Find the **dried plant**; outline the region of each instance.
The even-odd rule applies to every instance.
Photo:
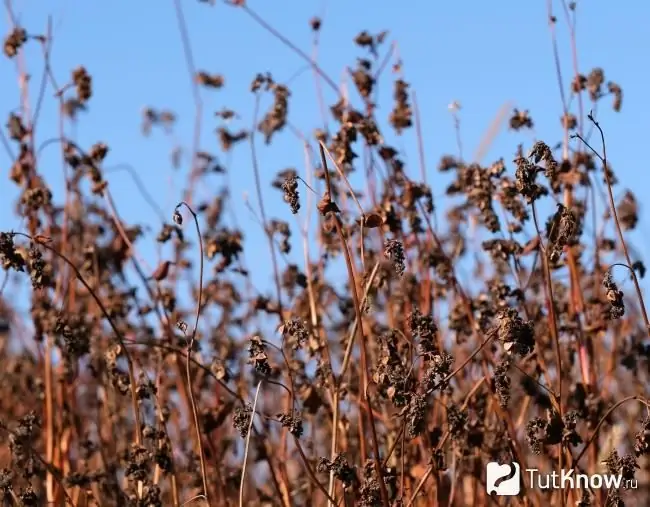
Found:
[[[222,16],[245,15],[305,61],[314,74],[321,102],[323,84],[334,97],[311,138],[292,124],[292,84],[251,68],[252,84],[240,92],[255,104],[255,116],[248,125],[228,106],[214,113],[215,153],[201,150],[202,93],[219,94],[231,88],[226,76],[196,69],[180,0],[174,2],[196,108],[194,147],[174,146],[174,166],[192,153],[187,188],[176,207],[162,211],[134,170],[128,169],[144,199],[162,216],[160,225],[124,222],[118,212],[107,177],[110,146],[102,142],[84,148],[61,132],[57,139],[36,139],[38,112],[30,113],[27,88],[19,105],[7,113],[2,139],[12,161],[8,178],[20,193],[15,207],[22,229],[0,231],[0,260],[4,272],[0,293],[0,493],[4,505],[140,506],[193,505],[340,506],[506,505],[486,491],[486,464],[516,461],[523,468],[617,474],[639,486],[635,491],[579,488],[544,492],[526,482],[507,505],[647,505],[650,485],[650,404],[645,397],[650,376],[650,325],[640,283],[646,269],[625,235],[638,226],[640,201],[631,190],[614,193],[619,184],[607,156],[606,129],[584,105],[622,110],[623,90],[598,68],[570,77],[571,100],[563,94],[557,138],[533,141],[523,135],[520,146],[492,163],[469,162],[462,157],[459,104],[452,105],[460,154],[441,157],[435,179],[446,183],[446,207],[438,207],[422,154],[419,180],[398,145],[400,135],[413,135],[423,144],[417,97],[389,32],[359,32],[347,71],[355,93],[342,92],[325,70],[241,0],[230,0]],[[8,1],[11,22],[4,40],[4,57],[18,61],[19,83],[27,82],[26,47],[41,47],[46,70],[42,87],[52,87],[64,121],[84,127],[78,111],[93,115],[93,61],[67,70],[68,83],[56,83],[49,61],[52,34],[33,35],[34,27],[21,27]],[[244,202],[257,222],[246,231],[226,215],[234,198],[227,183],[203,201],[196,190],[203,178],[228,176],[228,152],[249,148],[257,202]],[[293,167],[280,168],[268,194],[263,190],[257,137],[269,145],[281,137],[293,138],[305,155],[304,180]],[[39,154],[50,145],[60,146],[66,181],[63,195],[53,190],[39,166]],[[143,136],[158,128],[173,137],[179,112],[148,106],[142,113]],[[273,270],[272,293],[245,268],[249,259],[267,259]],[[513,108],[508,127],[522,135],[534,128],[534,111]],[[29,290],[30,314],[19,313],[13,292],[23,285]],[[157,244],[161,253],[153,268],[138,252],[146,242]],[[392,105],[378,108],[377,88],[392,79]],[[558,20],[548,11],[559,82],[563,86],[555,32]],[[307,22],[316,43],[328,24],[316,16]],[[268,252],[249,251],[246,237],[267,239]],[[573,47],[575,5],[563,3]],[[283,216],[269,216],[265,198],[283,202]],[[470,266],[474,283],[464,285],[458,272]],[[393,78],[382,71],[392,62]]]

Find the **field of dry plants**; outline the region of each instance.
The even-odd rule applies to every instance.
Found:
[[[189,146],[194,160],[177,206],[164,210],[164,224],[140,224],[123,221],[106,178],[104,161],[112,148],[101,141],[84,147],[64,135],[48,140],[35,135],[42,101],[57,101],[62,124],[93,112],[93,76],[90,61],[69,69],[49,66],[50,34],[41,27],[23,26],[10,1],[4,2],[10,21],[2,56],[15,62],[16,74],[0,81],[21,88],[21,103],[6,112],[0,142],[13,161],[0,186],[19,188],[19,202],[2,203],[20,216],[23,229],[0,231],[0,493],[6,506],[383,506],[646,506],[650,499],[650,405],[646,397],[650,367],[650,326],[640,284],[646,269],[627,237],[638,221],[638,201],[607,163],[608,125],[598,120],[597,111],[622,109],[624,83],[611,82],[603,69],[560,68],[557,54],[570,54],[576,46],[559,47],[553,32],[560,24],[571,33],[574,5],[560,0],[547,20],[563,94],[551,89],[559,119],[556,138],[535,140],[523,135],[522,144],[485,165],[463,161],[454,145],[440,161],[425,161],[423,149],[408,158],[384,139],[405,134],[423,143],[417,99],[390,34],[359,31],[348,69],[348,86],[338,86],[329,73],[242,0],[212,6],[228,17],[238,10],[310,66],[316,86],[335,91],[338,101],[324,105],[311,133],[291,125],[292,90],[269,73],[252,74],[248,98],[256,104],[253,130],[219,126],[213,147]],[[523,474],[519,496],[491,496],[486,493],[486,465],[493,461],[542,470],[621,475],[637,489],[538,489]],[[232,197],[224,192],[197,200],[195,190],[206,175],[227,171],[218,158],[235,148],[249,153],[250,169],[257,184],[247,205],[257,220],[241,231],[226,218]],[[305,167],[278,171],[270,194],[260,188],[259,146],[282,136],[294,137]],[[182,1],[174,4],[194,89],[226,87],[228,77],[201,70],[188,42]],[[246,270],[244,237],[261,236],[269,250],[248,254],[273,264],[272,296]],[[42,175],[38,160],[45,148],[59,151],[67,189],[58,196]],[[150,108],[143,112],[144,131],[173,126],[177,112]],[[503,127],[526,134],[533,126],[535,112],[508,109]],[[165,248],[157,266],[145,263],[138,251],[147,240]],[[29,312],[17,312],[11,281],[29,287]],[[393,103],[376,108],[378,82],[393,89]],[[146,186],[134,170],[126,179],[150,202]],[[315,17],[304,21],[316,39],[328,24]],[[269,217],[267,195],[284,203],[282,216]],[[42,61],[26,61],[27,46],[40,48]],[[459,265],[471,269],[473,284],[460,282]],[[439,207],[435,195],[441,191],[452,205]],[[27,72],[43,84],[27,89]],[[227,108],[216,113],[224,120],[238,115]],[[300,264],[286,261],[288,252],[299,253]],[[192,298],[179,286],[193,280]],[[452,184],[431,190],[443,176]]]

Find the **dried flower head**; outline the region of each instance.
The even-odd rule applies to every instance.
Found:
[[[498,328],[497,331],[498,338],[504,345],[504,349],[509,353],[513,353],[524,356],[532,352],[535,346],[534,326],[532,321],[525,322],[519,315],[516,309],[510,308],[500,311],[497,315]]]
[[[297,214],[300,208],[299,194],[298,189],[298,182],[295,176],[288,177],[282,184],[281,187],[282,188],[284,201],[290,205],[291,211],[293,214]]]
[[[394,240],[386,240],[384,247],[384,254],[387,259],[390,260],[397,275],[402,276],[406,269],[405,260],[406,260],[403,246],[401,242],[393,239]]]
[[[625,313],[624,294],[618,287],[614,281],[610,272],[607,272],[603,280],[603,286],[605,290],[605,295],[608,305],[609,305],[605,312],[605,318],[608,320],[615,320],[621,318]]]

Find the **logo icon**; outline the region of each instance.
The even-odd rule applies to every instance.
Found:
[[[501,465],[497,462],[488,462],[486,472],[486,483],[487,493],[491,496],[494,492],[498,496],[517,496],[520,492],[520,480],[521,472],[520,465],[515,462]]]

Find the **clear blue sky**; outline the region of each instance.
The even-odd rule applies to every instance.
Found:
[[[435,167],[441,154],[456,153],[455,133],[447,105],[457,99],[462,105],[462,132],[465,154],[469,158],[501,105],[508,101],[520,109],[529,109],[535,122],[535,135],[513,133],[503,129],[483,162],[490,162],[501,156],[510,164],[518,142],[529,147],[535,137],[553,143],[561,139],[561,108],[548,26],[546,0],[520,0],[435,2],[431,1],[305,0],[249,1],[249,5],[297,45],[309,52],[311,36],[308,20],[315,15],[323,16],[320,64],[338,82],[344,68],[365,53],[354,48],[353,37],[364,28],[372,33],[390,29],[390,40],[397,40],[406,75],[418,95],[430,180],[436,196],[445,190]],[[179,115],[175,135],[188,149],[191,145],[194,109],[173,2],[156,0],[74,2],[69,0],[13,1],[15,13],[30,33],[44,33],[49,13],[54,19],[53,69],[60,84],[65,82],[74,66],[84,65],[92,75],[94,92],[89,112],[81,114],[77,128],[66,130],[83,148],[101,140],[111,147],[106,166],[129,162],[137,171],[169,217],[184,188],[188,158],[179,171],[171,169],[169,158],[172,140],[157,130],[147,139],[140,134],[141,111],[144,106],[171,109]],[[578,59],[583,74],[596,66],[604,67],[606,77],[623,86],[624,100],[621,114],[602,106],[598,116],[606,132],[609,158],[624,186],[631,186],[642,200],[650,181],[645,159],[638,153],[648,142],[650,69],[644,63],[650,43],[650,2],[578,2]],[[203,91],[205,110],[201,149],[220,153],[214,130],[220,122],[212,113],[227,105],[243,117],[233,127],[250,127],[254,99],[247,89],[256,72],[271,71],[276,79],[283,82],[306,64],[239,10],[220,4],[213,7],[193,0],[183,0],[197,68],[226,75],[226,87],[220,91]],[[263,180],[269,182],[278,170],[291,166],[304,170],[302,147],[287,130],[269,148],[258,142]],[[289,110],[291,123],[309,133],[320,124],[312,73],[306,72],[293,82]],[[140,198],[126,173],[108,175],[120,214],[125,220],[156,223],[155,215]],[[248,232],[246,262],[261,287],[270,280],[270,266],[259,253],[267,247],[258,227],[242,205],[234,208],[240,225]],[[232,152],[230,178],[235,198],[246,192],[255,200],[249,149],[242,145]],[[19,102],[14,63],[3,57],[0,61],[0,108],[5,117]],[[39,169],[51,184],[57,199],[62,199],[60,151],[53,146],[44,153]],[[57,135],[57,105],[49,88],[39,123],[38,142]],[[565,82],[572,76],[569,42],[560,1],[555,3]],[[0,188],[2,199],[1,230],[21,227],[9,214],[15,191],[4,175]],[[42,63],[38,46],[32,42],[27,53],[32,79],[32,106],[41,77]],[[267,189],[268,214],[293,222],[277,190]],[[407,153],[416,177],[417,150],[413,131],[394,143]],[[640,247],[648,251],[648,214],[645,210],[641,232],[634,235]],[[202,197],[219,190],[222,176],[212,176],[202,188]],[[152,259],[155,231],[140,246],[140,251]],[[4,150],[0,150],[0,163],[6,171],[11,163]],[[384,83],[382,95],[390,105],[391,85]],[[2,12],[2,34],[8,33],[7,16]],[[334,103],[334,95],[324,87],[328,104]]]

